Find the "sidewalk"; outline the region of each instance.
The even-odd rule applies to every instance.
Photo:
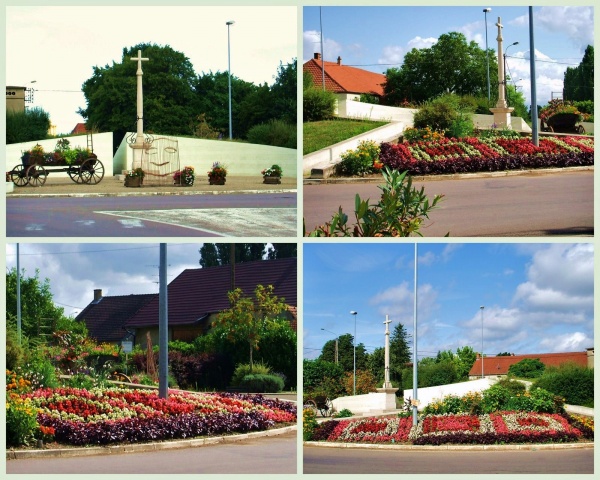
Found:
[[[283,177],[280,184],[263,184],[261,176],[228,176],[225,185],[210,185],[207,178],[198,178],[192,187],[183,187],[174,185],[162,186],[143,186],[139,188],[129,188],[124,186],[124,182],[117,177],[105,176],[98,184],[76,184],[67,177],[49,174],[45,184],[40,187],[33,187],[28,185],[21,187],[15,186],[12,193],[7,193],[7,198],[21,197],[60,196],[86,197],[103,196],[132,196],[155,195],[188,195],[244,193],[265,193],[296,192],[298,187],[296,177]]]

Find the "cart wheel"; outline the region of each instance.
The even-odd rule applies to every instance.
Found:
[[[313,400],[307,400],[304,405],[303,408],[309,410],[311,410],[314,414],[316,418],[318,410],[317,407],[316,402]]]
[[[328,398],[326,398],[325,402],[320,410],[322,416],[325,417],[331,416],[333,412],[333,408],[331,400]]]
[[[69,168],[67,172],[71,180],[77,184],[82,183],[82,181],[80,173],[80,169],[75,167],[69,167]]]
[[[582,125],[578,125],[577,128],[577,133],[582,134],[586,133],[585,132],[585,130],[583,126]]]
[[[22,164],[16,165],[10,173],[11,180],[16,186],[21,187],[26,185],[29,183],[29,179],[25,173],[25,167]]]
[[[89,158],[82,163],[80,170],[80,175],[82,183],[91,184],[97,184],[103,179],[104,175],[104,167],[101,161],[96,158]]]
[[[32,165],[27,168],[26,174],[30,185],[36,187],[43,186],[46,181],[48,173],[43,166],[39,165]]]

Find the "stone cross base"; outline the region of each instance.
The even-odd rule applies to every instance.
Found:
[[[387,388],[378,388],[376,392],[385,394],[385,410],[396,410],[396,396],[395,394],[398,390],[398,388]]]
[[[494,108],[490,108],[490,110],[493,114],[494,118],[494,124],[499,128],[504,128],[511,129],[511,112],[515,109],[511,107],[496,107]]]

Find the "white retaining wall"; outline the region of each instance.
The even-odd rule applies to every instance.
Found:
[[[314,169],[326,169],[334,166],[339,163],[341,154],[349,150],[356,149],[360,142],[366,140],[372,140],[378,143],[394,141],[398,139],[406,126],[402,123],[391,123],[369,131],[342,142],[337,143],[331,146],[303,156],[303,173],[308,174]]]
[[[332,400],[332,404],[335,411],[338,412],[344,409],[350,410],[353,414],[357,415],[375,413],[381,413],[387,411],[393,410],[396,408],[395,403],[395,395],[382,392],[372,392],[367,394],[351,396],[341,397]]]
[[[197,176],[204,175],[211,167],[214,162],[218,161],[227,166],[229,175],[256,176],[261,176],[260,172],[274,164],[282,166],[284,177],[297,178],[297,150],[263,145],[215,140],[209,140],[178,137],[172,137],[177,139],[180,153],[180,166],[194,166]],[[127,133],[113,158],[113,149],[112,132],[93,134],[94,152],[102,162],[107,176],[118,175],[124,170],[130,170],[133,160],[133,151],[126,142],[131,133]],[[20,158],[23,151],[28,150],[37,144],[41,144],[45,151],[53,151],[59,138],[15,144],[6,145],[6,163],[7,171],[21,163]],[[72,147],[87,147],[86,135],[67,137]],[[51,175],[68,175],[57,173],[51,173]]]
[[[419,402],[418,410],[421,410],[435,400],[439,400],[448,395],[462,396],[470,392],[480,392],[486,390],[496,382],[497,378],[487,378],[464,382],[433,387],[421,388],[417,389],[417,398]],[[413,389],[404,389],[404,399],[407,400],[413,397]]]
[[[346,99],[338,99],[338,116],[346,118],[353,118],[404,123],[406,127],[413,125],[413,114],[419,110],[413,109],[395,107],[372,104]]]

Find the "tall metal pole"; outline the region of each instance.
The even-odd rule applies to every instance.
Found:
[[[324,92],[325,90],[325,73],[323,47],[323,38],[322,17],[322,7],[319,7],[320,17],[320,42],[321,46],[322,78],[322,86]]]
[[[417,271],[418,249],[417,243],[415,243],[414,248],[414,291],[413,320],[413,425],[417,425],[418,421],[418,401],[418,389],[417,366],[417,288],[418,282]]]
[[[356,320],[357,312],[355,311],[351,311],[350,314],[354,316],[354,329],[353,348],[354,352],[353,367],[353,395],[356,395]]]
[[[484,363],[483,344],[483,316],[484,306],[480,306],[481,316],[481,377],[483,380],[484,376],[484,366],[483,361]]]
[[[490,91],[490,78],[489,65],[488,42],[488,36],[487,17],[487,13],[491,11],[491,8],[487,8],[483,9],[484,14],[485,18],[486,43],[486,53],[487,75],[487,85],[488,103],[488,107],[489,105],[491,100]]]
[[[533,13],[532,8],[530,5],[529,10],[529,22],[530,44],[530,74],[531,96],[531,106],[532,132],[532,141],[535,146],[539,146],[538,114],[537,106],[536,83],[535,55],[534,38]]]
[[[226,24],[228,28],[228,79],[229,101],[229,139],[232,140],[232,103],[231,82],[231,78],[230,55],[230,26],[234,24],[234,21],[227,21]]]
[[[21,307],[21,297],[20,288],[21,284],[20,275],[20,246],[17,242],[17,262],[16,279],[17,283],[16,285],[17,307],[17,332],[18,344],[21,345],[22,339],[22,330]]]
[[[167,273],[167,245],[161,242],[160,247],[159,287],[159,398],[167,399],[168,395],[168,318]]]

